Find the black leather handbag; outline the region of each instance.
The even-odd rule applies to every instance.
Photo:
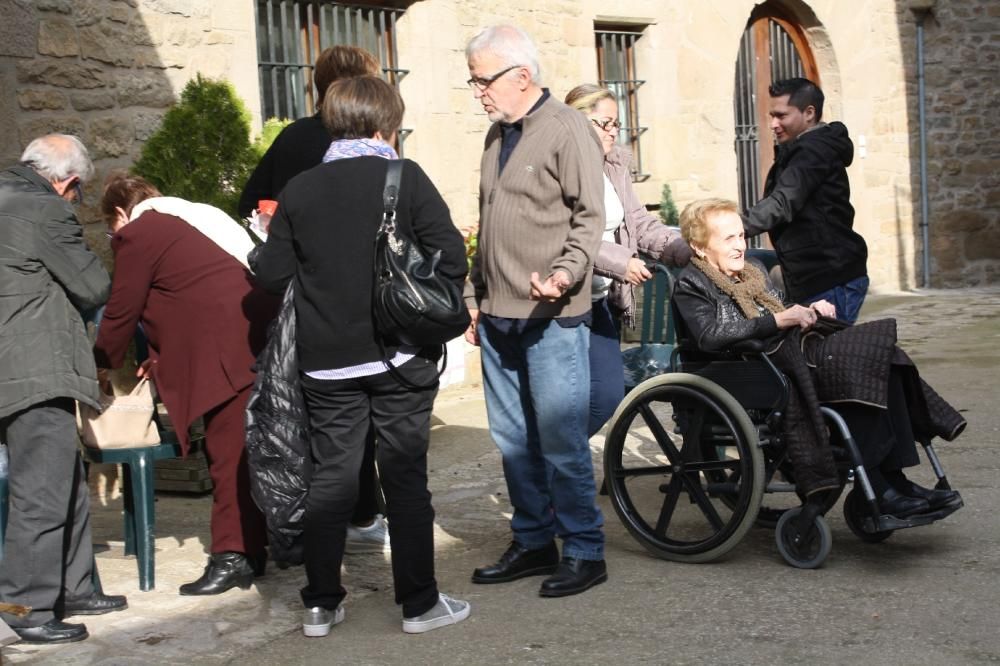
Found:
[[[375,239],[373,301],[373,315],[376,332],[381,344],[401,344],[419,347],[441,347],[448,341],[462,334],[471,322],[461,290],[454,282],[438,274],[437,268],[441,255],[440,249],[430,254],[415,241],[397,233],[395,222],[403,160],[391,160],[388,167],[383,195],[384,212],[382,221]]]

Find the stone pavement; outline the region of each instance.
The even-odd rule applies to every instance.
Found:
[[[416,637],[402,634],[387,561],[380,555],[347,556],[345,582],[349,587],[346,622],[324,639],[304,639],[299,624],[302,569],[272,570],[251,589],[207,598],[178,597],[176,587],[198,576],[204,564],[210,498],[161,494],[157,506],[157,588],[147,593],[138,592],[135,560],[123,557],[119,500],[95,501],[94,532],[105,590],[129,595],[128,611],[85,619],[92,637],[83,643],[48,647],[15,645],[2,649],[4,663],[123,664],[202,664],[349,663],[353,664],[562,663],[625,661],[656,664],[779,663],[975,664],[1000,662],[1000,636],[996,630],[1000,600],[1000,418],[997,400],[1000,370],[1000,289],[920,292],[871,297],[863,317],[892,316],[899,318],[901,342],[936,389],[965,411],[971,425],[958,441],[937,449],[952,480],[962,490],[967,507],[939,524],[898,533],[881,545],[863,544],[850,533],[837,507],[829,515],[835,546],[824,567],[813,571],[793,570],[779,559],[771,530],[754,529],[725,560],[708,565],[685,565],[653,559],[623,530],[606,498],[601,498],[607,525],[610,582],[581,595],[557,601],[537,597],[537,577],[499,586],[474,586],[468,580],[473,567],[494,559],[507,546],[509,509],[498,456],[488,436],[480,386],[476,382],[443,390],[437,402],[431,452],[431,483],[437,515],[438,574],[442,591],[472,601],[474,614],[463,624]],[[601,470],[601,435],[591,441],[596,467]]]

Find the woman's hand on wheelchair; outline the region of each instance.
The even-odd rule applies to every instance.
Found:
[[[775,321],[780,329],[786,329],[795,327],[799,327],[804,331],[812,327],[815,323],[819,315],[819,313],[811,307],[807,307],[797,304],[775,314]]]
[[[628,260],[624,280],[627,283],[636,286],[653,277],[651,271],[648,269],[645,261],[637,257],[633,257]]]

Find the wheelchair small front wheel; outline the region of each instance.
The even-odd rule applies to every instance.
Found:
[[[870,516],[867,503],[858,488],[854,488],[846,495],[843,507],[844,518],[850,530],[861,540],[867,543],[879,543],[886,540],[892,535],[894,530],[886,530],[871,532],[864,530],[865,518]]]
[[[807,529],[801,531],[796,518],[802,513],[802,507],[795,507],[784,512],[778,521],[775,532],[776,542],[779,552],[786,562],[795,567],[805,569],[814,569],[822,565],[832,549],[832,533],[826,520],[822,515],[816,515]]]

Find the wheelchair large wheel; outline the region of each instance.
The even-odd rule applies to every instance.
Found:
[[[605,445],[605,480],[614,509],[629,532],[653,555],[669,560],[685,562],[708,562],[723,556],[738,544],[754,523],[764,490],[764,462],[754,427],[745,411],[730,394],[710,380],[686,373],[670,373],[646,380],[630,392],[614,414]]]
[[[783,513],[777,524],[775,534],[778,550],[787,563],[798,568],[813,569],[821,566],[828,556],[832,548],[832,533],[826,520],[822,515],[816,515],[807,529],[801,532],[795,519],[802,513],[802,507],[796,507]]]
[[[861,540],[868,543],[878,543],[886,540],[892,535],[894,530],[886,530],[869,532],[864,529],[864,519],[870,516],[868,505],[864,498],[863,494],[857,486],[849,492],[845,498],[843,509],[845,520],[850,530]]]

